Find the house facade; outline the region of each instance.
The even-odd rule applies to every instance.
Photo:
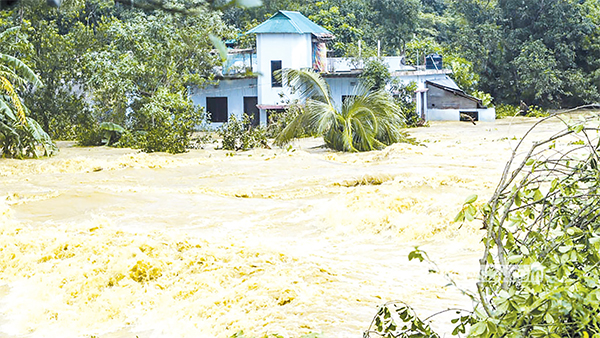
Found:
[[[363,62],[344,58],[327,58],[326,43],[334,38],[331,32],[311,21],[300,13],[288,11],[280,11],[269,19],[245,34],[256,34],[256,50],[229,50],[228,58],[222,68],[215,70],[220,81],[217,85],[202,89],[190,88],[190,95],[195,104],[205,107],[210,114],[213,126],[217,127],[233,116],[240,118],[244,113],[252,117],[253,124],[267,124],[269,112],[285,109],[295,96],[280,78],[276,76],[278,69],[313,69],[320,72],[329,85],[334,101],[340,106],[344,97],[352,95],[360,80],[359,76],[362,72]],[[387,64],[393,77],[403,84],[416,83],[418,88],[415,96],[418,115],[427,120],[460,120],[460,116],[466,112],[474,116],[476,120],[487,121],[492,120],[496,113],[491,109],[487,109],[474,101],[459,88],[449,76],[450,70],[441,68],[441,62],[430,65],[418,67],[404,65],[402,57],[384,57],[383,62]]]

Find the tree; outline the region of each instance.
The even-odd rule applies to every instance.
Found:
[[[404,44],[412,38],[418,26],[419,15],[421,8],[421,3],[417,0],[375,0],[371,2],[372,16],[372,22],[377,23],[375,26],[376,38],[381,40],[384,51],[390,54],[395,55],[404,49]]]
[[[452,27],[452,49],[473,63],[475,71],[480,74],[480,89],[489,92],[501,102],[516,104],[521,100],[534,104],[549,106],[572,106],[600,99],[600,94],[596,80],[596,72],[600,66],[597,60],[600,50],[597,43],[600,32],[598,19],[594,15],[600,6],[597,0],[580,1],[570,0],[534,0],[530,1],[512,0],[484,1],[474,0],[452,0],[448,9],[457,19]]]
[[[14,157],[18,158],[29,157],[38,157],[38,145],[41,149],[43,155],[49,155],[57,149],[49,137],[35,120],[27,116],[27,107],[23,104],[18,92],[18,88],[23,88],[27,85],[36,86],[42,86],[41,82],[37,76],[27,65],[17,58],[0,52],[0,145],[3,157]],[[5,45],[7,37],[19,29],[16,27],[0,33],[0,45]]]
[[[367,82],[374,90],[385,89],[386,85],[391,78],[391,75],[389,71],[389,66],[385,64],[379,60],[375,59],[367,62],[364,68],[362,73],[360,74],[360,78]]]
[[[275,143],[281,145],[296,137],[298,130],[308,130],[317,135],[323,135],[326,146],[334,150],[355,152],[380,149],[393,143],[409,140],[402,129],[405,125],[401,111],[390,96],[384,89],[372,90],[370,86],[363,84],[358,88],[353,96],[347,98],[338,109],[333,101],[328,84],[319,74],[309,70],[293,70],[289,69],[284,71],[284,77],[290,86],[299,94],[300,100],[304,102],[301,113],[276,137]]]

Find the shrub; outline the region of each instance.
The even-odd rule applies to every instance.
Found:
[[[500,104],[496,106],[496,119],[500,119],[508,117],[513,117],[518,115],[520,110],[519,107],[514,106],[506,104]]]
[[[296,104],[292,104],[288,109],[286,109],[282,112],[273,112],[267,115],[269,116],[268,121],[266,133],[267,137],[272,138],[276,137],[278,135],[289,125],[302,113],[302,108]],[[300,138],[313,136],[309,131],[303,128],[300,128],[297,133],[296,137]]]
[[[130,113],[129,117],[130,130],[123,134],[117,145],[121,147],[128,147],[140,149],[145,152],[159,152],[180,153],[185,152],[196,126],[200,125],[207,119],[204,111],[194,106],[190,99],[182,92],[174,93],[161,89],[154,94],[150,99],[139,108]]]
[[[480,274],[480,305],[476,324],[470,329],[473,336],[497,337],[506,336],[555,337],[599,336],[600,292],[597,287],[600,283],[600,213],[597,208],[600,203],[599,158],[598,116],[591,116],[570,124],[550,138],[534,144],[522,160],[515,156],[522,151],[523,140],[519,143],[506,167],[503,177],[493,197],[482,209],[487,236],[484,240],[485,247]],[[574,137],[583,142],[561,143]]]
[[[222,149],[226,150],[243,151],[259,147],[268,148],[266,129],[260,126],[256,127],[252,127],[250,119],[245,113],[240,121],[234,116],[230,117],[228,122],[223,125],[219,130],[218,133],[222,138]]]
[[[523,113],[519,107],[505,104],[501,104],[496,106],[496,118],[500,119],[502,118],[519,116],[532,117],[545,117],[549,116],[549,112],[545,109],[536,105],[527,107],[526,112]]]

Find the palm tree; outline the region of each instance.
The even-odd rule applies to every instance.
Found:
[[[25,64],[20,60],[14,57],[0,52],[0,150],[3,157],[14,157],[18,158],[29,157],[38,157],[38,146],[42,151],[44,156],[49,155],[57,149],[48,135],[35,120],[27,116],[27,107],[23,105],[16,88],[23,87],[28,83],[34,86],[40,86],[41,82],[35,73]],[[14,27],[0,33],[0,45],[4,43],[8,34],[20,28]]]
[[[295,138],[300,130],[304,129],[314,134],[323,136],[326,146],[334,150],[354,152],[381,149],[393,143],[410,140],[407,135],[402,129],[405,125],[403,116],[400,109],[394,102],[392,97],[384,89],[372,90],[370,86],[363,84],[359,85],[352,96],[347,97],[341,105],[341,109],[337,109],[332,99],[329,86],[321,76],[311,70],[299,70],[285,69],[283,75],[291,89],[297,93],[302,104],[301,112],[275,139],[276,144],[282,145]]]

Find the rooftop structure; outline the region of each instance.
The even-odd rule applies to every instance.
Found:
[[[289,11],[280,11],[269,19],[256,27],[248,31],[246,34],[312,34],[321,39],[329,39],[333,38],[333,34],[326,29],[318,25],[311,21],[299,12]]]

